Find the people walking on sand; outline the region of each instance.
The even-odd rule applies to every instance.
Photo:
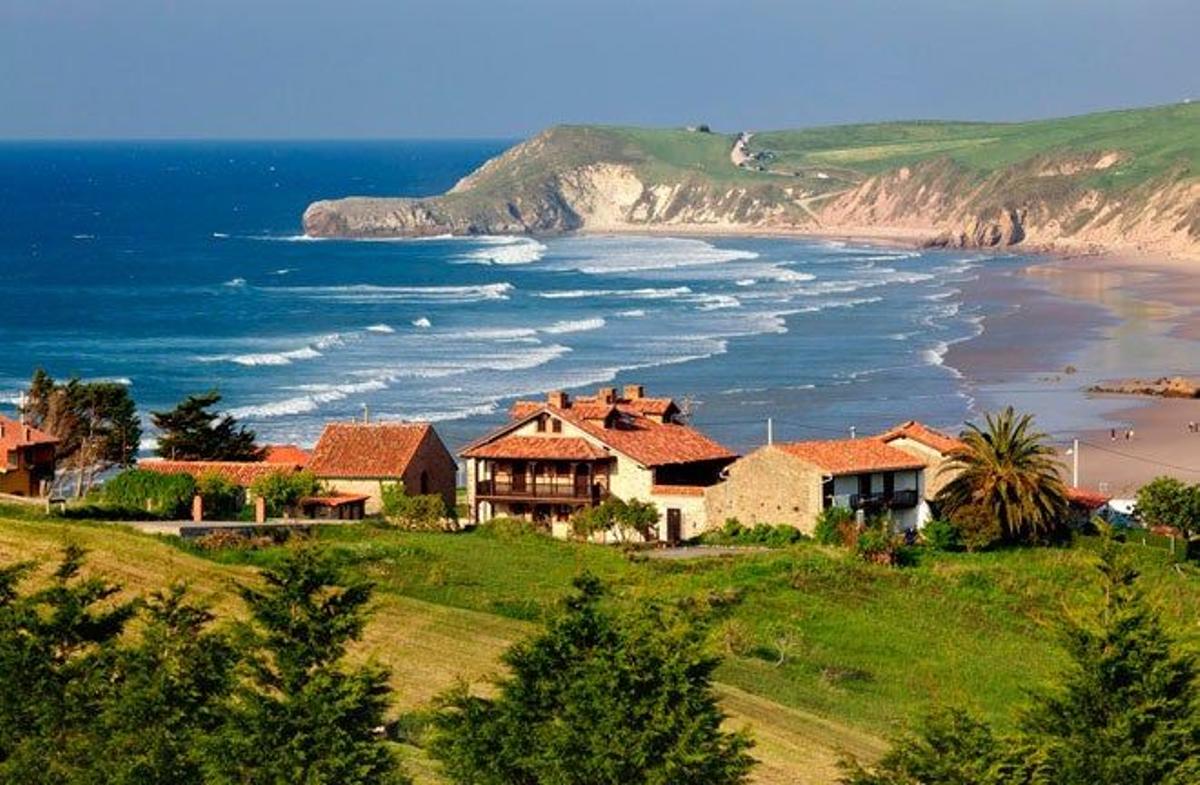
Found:
[[[1131,428],[1126,431],[1125,436],[1126,440],[1129,441],[1133,440],[1134,436],[1134,430]]]
[[[1110,432],[1110,437],[1111,441],[1115,442],[1117,440],[1117,436],[1116,429],[1111,427]]]
[[[1189,433],[1197,433],[1197,423],[1194,421],[1189,421],[1188,425],[1188,429]]]

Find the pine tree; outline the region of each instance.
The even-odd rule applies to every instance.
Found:
[[[712,689],[712,675],[718,661],[704,652],[704,631],[690,619],[653,605],[627,614],[601,608],[602,590],[596,579],[586,575],[578,580],[560,615],[540,634],[511,648],[503,658],[512,675],[496,682],[496,698],[478,697],[461,687],[443,697],[432,748],[454,782],[475,785],[514,785],[518,783],[554,783],[558,785],[730,785],[745,782],[753,761],[747,752],[751,741],[743,734],[722,731],[723,716]]]
[[[1197,700],[1197,668],[1195,658],[1176,649],[1156,614],[1149,608],[1136,582],[1138,573],[1118,553],[1114,544],[1106,543],[1099,567],[1105,602],[1095,624],[1071,624],[1065,637],[1071,665],[1057,690],[1040,695],[1022,721],[1022,732],[1034,754],[1033,782],[1050,781],[1062,785],[1181,783],[1185,767],[1200,760],[1200,707]]]
[[[405,781],[396,770],[396,762],[380,734],[390,693],[384,669],[369,665],[350,669],[342,661],[348,642],[359,639],[365,622],[364,607],[372,594],[370,584],[356,581],[343,582],[337,570],[313,551],[303,550],[289,554],[278,567],[261,572],[266,588],[242,587],[241,594],[255,623],[258,655],[251,658],[250,681],[237,691],[228,721],[207,747],[206,782],[244,785],[313,784],[368,785]]]
[[[189,396],[170,411],[151,413],[152,422],[160,432],[157,450],[160,457],[175,460],[205,460],[256,461],[262,459],[262,450],[255,445],[256,433],[244,427],[240,427],[231,415],[219,415],[213,409],[221,400],[221,395],[214,390],[205,394]]]

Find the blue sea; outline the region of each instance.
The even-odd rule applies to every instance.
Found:
[[[357,143],[69,143],[0,145],[0,265],[5,286],[0,318],[0,400],[9,407],[37,365],[56,375],[127,382],[143,413],[169,407],[187,394],[217,388],[227,408],[269,440],[311,444],[329,419],[433,419],[451,446],[459,446],[499,421],[514,397],[634,382],[686,401],[696,423],[739,450],[761,443],[770,416],[777,438],[829,438],[879,429],[910,416],[953,427],[972,413],[975,401],[958,373],[944,363],[948,347],[980,334],[983,308],[963,302],[962,290],[982,269],[1017,268],[1025,259],[945,251],[917,252],[796,239],[639,236],[489,237],[383,241],[312,240],[301,235],[300,216],[310,200],[345,195],[422,195],[438,193],[508,145],[503,141]]]

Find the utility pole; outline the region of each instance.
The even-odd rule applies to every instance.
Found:
[[[768,416],[766,426],[767,424],[767,444],[772,446],[773,442],[773,418],[769,417]]]
[[[363,414],[363,423],[370,423],[369,414],[369,408],[367,404],[363,402],[362,406]]]
[[[855,439],[857,438],[856,433],[856,426],[850,426],[849,433],[850,433],[850,437],[851,439]]]
[[[1079,488],[1079,442],[1078,438],[1073,439],[1072,454],[1072,487]]]

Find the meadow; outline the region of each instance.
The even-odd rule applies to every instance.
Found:
[[[460,534],[413,533],[372,525],[321,528],[314,541],[347,569],[361,572],[376,583],[374,615],[356,655],[382,662],[392,670],[397,713],[420,713],[438,693],[462,678],[476,683],[497,669],[497,657],[509,643],[532,631],[568,589],[571,577],[586,569],[602,578],[612,590],[612,603],[686,602],[708,610],[712,620],[712,646],[726,658],[718,673],[723,703],[735,726],[749,725],[757,739],[757,783],[828,782],[842,753],[876,756],[887,738],[939,703],[964,706],[1002,725],[1010,723],[1027,690],[1049,685],[1065,661],[1056,639],[1062,618],[1087,615],[1100,599],[1092,577],[1096,541],[1085,538],[1071,548],[1002,550],[983,554],[920,553],[913,565],[898,569],[861,564],[846,552],[806,542],[784,549],[687,560],[646,559],[606,547],[555,541],[536,534],[483,530]],[[121,583],[129,592],[142,593],[184,579],[198,597],[226,614],[241,613],[233,586],[254,579],[253,567],[280,558],[282,548],[204,552],[176,539],[144,535],[119,526],[64,522],[0,512],[0,564],[33,557],[48,564],[64,542],[77,542],[90,551],[89,570]],[[1144,575],[1144,587],[1174,633],[1192,647],[1200,646],[1200,569],[1172,562],[1161,551],[1126,545]],[[417,746],[405,746],[404,754],[422,782],[439,782],[435,769]]]

